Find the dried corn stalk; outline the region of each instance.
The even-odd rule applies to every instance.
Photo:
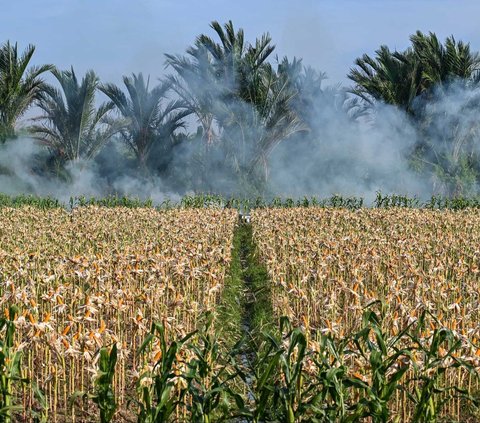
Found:
[[[85,415],[79,417],[79,411],[68,411],[66,406],[73,391],[88,390],[95,375],[99,347],[116,343],[120,353],[115,380],[115,392],[123,403],[132,392],[137,376],[158,358],[159,348],[151,350],[150,362],[139,359],[136,354],[153,321],[163,323],[172,337],[186,333],[195,328],[197,319],[202,312],[214,308],[219,299],[230,260],[230,248],[237,214],[230,210],[177,210],[160,212],[150,209],[140,209],[87,207],[74,210],[71,214],[61,209],[45,211],[29,208],[0,210],[0,305],[2,310],[12,304],[19,305],[20,313],[16,320],[18,349],[24,349],[24,376],[31,378],[44,390],[50,411],[50,421],[87,421]],[[35,406],[33,391],[26,387],[22,398],[27,409]]]

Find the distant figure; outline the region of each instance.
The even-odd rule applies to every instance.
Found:
[[[250,221],[251,217],[249,213],[246,214],[240,213],[240,220],[243,222],[241,223],[250,224]]]

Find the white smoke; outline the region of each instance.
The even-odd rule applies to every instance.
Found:
[[[266,194],[270,196],[296,197],[313,196],[324,198],[334,194],[363,197],[370,202],[379,190],[384,194],[396,193],[425,198],[437,193],[442,183],[436,171],[441,157],[446,157],[454,166],[460,157],[480,155],[479,129],[477,108],[480,92],[456,83],[437,91],[427,100],[419,100],[418,108],[425,118],[422,132],[404,112],[393,106],[377,104],[373,113],[367,118],[353,119],[325,98],[319,99],[315,107],[315,126],[306,137],[283,140],[269,157],[269,177]],[[118,161],[122,152],[112,156],[106,154],[101,164],[94,162],[67,163],[65,169],[67,177],[62,179],[35,169],[46,155],[45,149],[30,138],[20,138],[8,142],[0,148],[0,191],[10,195],[29,194],[54,197],[64,202],[75,196],[102,197],[113,194],[151,200],[158,204],[167,199],[178,200],[184,192],[174,190],[166,180],[185,175],[196,190],[238,194],[241,185],[233,183],[232,173],[226,173],[224,167],[228,152],[221,148],[206,151],[209,157],[198,157],[200,139],[185,142],[176,151],[171,164],[177,169],[175,174],[141,178],[132,169],[122,168],[126,161]],[[428,154],[422,156],[424,172],[418,172],[408,159],[414,147],[422,142],[428,146]],[[198,162],[203,159],[207,165],[200,176]],[[208,184],[202,188],[202,178],[208,178]]]
[[[159,204],[168,199],[172,201],[178,201],[180,196],[164,187],[163,181],[159,177],[143,178],[127,175],[127,169],[116,169],[117,174],[113,178],[94,161],[84,162],[86,161],[67,162],[62,173],[63,178],[59,177],[54,174],[49,175],[45,170],[36,168],[43,164],[46,157],[46,150],[33,139],[23,137],[9,141],[0,147],[0,192],[13,196],[23,194],[55,198],[67,205],[71,197],[101,198],[111,195],[126,196],[143,200],[151,199],[155,204]],[[115,163],[121,166],[123,163]]]
[[[425,199],[434,194],[445,194],[445,181],[440,180],[441,166],[446,166],[445,159],[452,166],[462,158],[480,154],[478,107],[480,100],[480,91],[458,83],[452,83],[437,90],[427,98],[417,99],[416,111],[422,120],[415,121],[402,110],[393,106],[377,103],[368,118],[349,119],[344,111],[334,107],[323,99],[318,99],[315,105],[316,117],[311,137],[305,140],[291,139],[282,143],[270,158],[272,191],[278,194],[293,197],[308,196],[327,197],[333,194],[361,196],[371,201],[379,190],[384,194],[400,194]],[[412,154],[419,145],[425,148],[419,160],[412,160]],[[460,177],[460,169],[449,169]],[[475,192],[476,187],[467,192],[471,194]]]

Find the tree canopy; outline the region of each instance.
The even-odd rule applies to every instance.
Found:
[[[35,50],[34,45],[29,45],[23,53],[19,53],[17,44],[12,44],[8,41],[0,47],[0,142],[4,142],[9,138],[15,137],[16,131],[16,125],[19,120],[38,97],[45,87],[45,83],[41,77],[42,74],[54,68],[50,65],[36,66],[29,66],[31,60]]]
[[[480,173],[478,108],[480,104],[480,56],[466,43],[450,36],[442,43],[434,33],[417,32],[410,37],[410,46],[401,52],[382,44],[372,56],[365,54],[355,60],[347,76],[353,83],[352,87],[325,86],[326,74],[305,65],[300,58],[277,58],[271,36],[266,32],[249,43],[243,29],[236,29],[231,20],[224,24],[214,21],[209,25],[214,35],[200,34],[183,54],[165,54],[168,75],[154,83],[141,73],[123,77],[124,89],[112,83],[101,83],[94,71],[88,71],[80,81],[73,70],[59,70],[50,65],[30,66],[35,49],[31,44],[22,54],[8,41],[0,47],[0,143],[16,137],[21,117],[34,104],[40,112],[28,128],[31,136],[47,149],[52,160],[61,167],[71,162],[94,161],[105,145],[115,146],[115,160],[123,160],[117,167],[128,166],[144,177],[174,175],[186,190],[219,190],[263,194],[268,185],[272,152],[282,147],[286,167],[296,159],[304,172],[311,172],[310,179],[325,178],[325,172],[335,172],[336,163],[346,164],[352,157],[330,157],[331,152],[354,147],[353,139],[346,142],[342,129],[348,127],[351,139],[367,120],[372,127],[381,127],[386,115],[382,110],[396,110],[398,123],[404,118],[414,142],[403,137],[408,149],[400,147],[401,157],[412,171],[430,181],[433,190],[452,195],[478,191]],[[45,83],[43,77],[48,70],[54,78],[55,85]],[[112,169],[108,155],[103,154],[101,164]],[[395,123],[390,130],[399,131]],[[103,104],[98,98],[105,95]],[[295,158],[291,151],[299,151]]]

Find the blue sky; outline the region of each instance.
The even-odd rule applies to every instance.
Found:
[[[458,39],[470,42],[474,50],[480,50],[480,1],[454,0],[260,0],[222,1],[218,0],[1,0],[0,43],[8,40],[19,43],[20,49],[32,42],[36,47],[35,63],[53,63],[62,69],[73,66],[79,75],[89,69],[94,69],[104,81],[119,82],[122,75],[142,71],[154,78],[164,74],[164,53],[182,53],[200,33],[213,34],[208,24],[214,19],[222,23],[230,19],[245,30],[247,40],[252,41],[266,31],[270,33],[280,55],[303,57],[304,62],[326,72],[331,82],[349,84],[345,77],[355,58],[364,53],[372,53],[381,43],[393,48],[404,49],[408,44],[408,36],[418,29],[435,32],[443,39],[452,34]]]

